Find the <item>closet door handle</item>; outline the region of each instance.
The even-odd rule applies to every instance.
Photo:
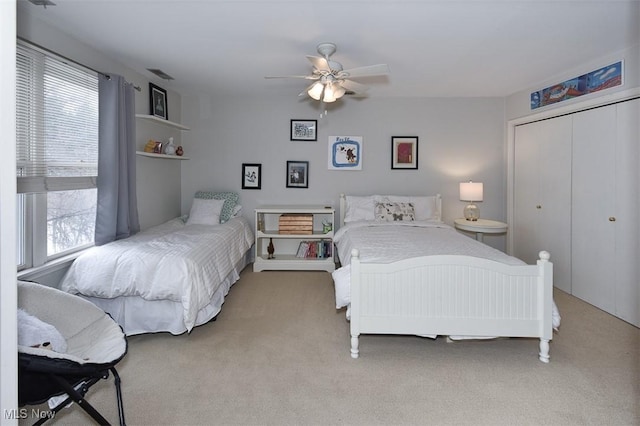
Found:
[[[611,222],[615,222],[616,220],[616,218],[612,216],[613,217],[609,217],[608,220]]]

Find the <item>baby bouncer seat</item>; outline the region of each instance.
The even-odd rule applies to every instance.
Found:
[[[18,377],[18,398],[20,406],[40,404],[48,400],[53,401],[52,396],[62,401],[52,407],[52,412],[56,413],[74,401],[83,409],[99,424],[110,424],[84,397],[90,387],[101,380],[109,378],[109,371],[113,374],[115,383],[117,404],[120,424],[125,425],[120,379],[115,366],[127,353],[127,343],[125,335],[119,325],[105,312],[90,302],[79,297],[41,284],[18,281],[18,308],[24,312],[19,314]],[[33,343],[33,327],[29,324],[29,329],[20,327],[20,314],[28,314],[27,319],[53,326],[63,338],[64,353],[51,350],[52,345],[48,342]],[[34,424],[41,424],[48,419],[43,418]],[[67,398],[59,397],[66,394]]]

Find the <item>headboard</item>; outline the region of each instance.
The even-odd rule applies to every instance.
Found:
[[[433,196],[404,196],[382,195],[358,196],[358,199],[365,201],[370,198],[372,202],[386,199],[390,199],[391,201],[404,202],[412,202],[411,198],[415,198],[416,203],[423,205],[427,202],[434,204],[430,209],[429,219],[434,220],[442,220],[442,201],[440,193]],[[343,193],[340,196],[340,225],[343,227],[347,209],[347,195]],[[373,216],[373,211],[371,213]]]

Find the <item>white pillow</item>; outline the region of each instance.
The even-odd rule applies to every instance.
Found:
[[[220,223],[220,216],[225,200],[208,199],[194,198],[187,223],[187,225],[195,224],[212,225],[216,225]]]
[[[370,220],[374,220],[375,218],[374,212],[376,196],[346,196],[346,208],[344,221],[345,223],[357,221]]]
[[[386,196],[380,196],[376,201],[381,202],[388,201],[394,203],[413,203],[415,215],[415,220],[419,221],[424,220],[441,220],[437,209],[436,196],[399,196],[390,195]]]

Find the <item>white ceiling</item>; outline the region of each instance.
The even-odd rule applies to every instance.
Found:
[[[159,68],[176,79],[161,85],[185,94],[208,92],[214,95],[249,96],[297,95],[308,85],[304,79],[268,80],[264,76],[309,74],[312,68],[304,55],[317,55],[316,45],[321,42],[334,42],[338,48],[332,58],[347,68],[383,63],[389,64],[390,76],[361,78],[358,82],[369,85],[369,97],[457,97],[506,96],[533,86],[592,60],[640,44],[640,0],[494,0],[409,1],[405,0],[226,0],[53,0],[57,5],[45,8],[18,0],[18,11],[41,19],[157,82],[146,68]]]

